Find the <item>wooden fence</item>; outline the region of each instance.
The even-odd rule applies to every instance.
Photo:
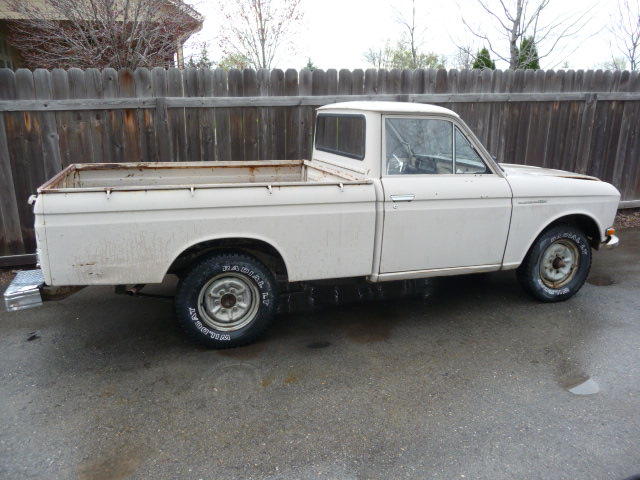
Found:
[[[25,200],[45,181],[70,163],[89,162],[286,159],[309,158],[312,146],[315,107],[332,102],[369,99],[434,103],[453,109],[465,120],[499,161],[565,169],[595,175],[618,186],[626,206],[640,206],[640,77],[638,72],[566,71],[349,70],[256,71],[143,68],[135,70],[16,70],[0,69],[0,265],[30,259],[35,247],[32,213]]]

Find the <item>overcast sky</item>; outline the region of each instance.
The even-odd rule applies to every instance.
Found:
[[[309,57],[318,68],[346,68],[351,69],[372,67],[363,58],[363,53],[372,47],[379,47],[388,39],[393,43],[401,38],[402,30],[396,19],[395,8],[410,18],[410,0],[303,0],[304,21],[296,36],[297,42],[296,51],[282,50],[275,62],[274,68],[303,68]],[[542,22],[553,22],[560,18],[576,19],[590,9],[589,20],[576,36],[561,43],[551,56],[543,58],[540,62],[542,69],[561,68],[566,60],[571,69],[587,69],[594,68],[611,59],[609,36],[606,26],[610,21],[610,14],[615,6],[615,0],[551,0]],[[504,56],[508,55],[508,43],[497,34],[487,14],[478,8],[476,0],[416,0],[416,22],[419,27],[426,29],[422,38],[422,50],[448,56],[447,68],[455,68],[456,44],[473,44],[477,48],[483,43],[474,37],[461,22],[461,11],[465,14],[468,22],[480,31],[484,31],[493,38],[494,48],[501,45]],[[189,40],[186,50],[187,57],[199,51],[201,42],[205,41],[210,45],[209,56],[215,61],[222,56],[217,46],[216,35],[219,29],[218,4],[217,0],[193,0],[193,4],[205,17],[204,29]],[[499,61],[492,55],[499,68],[506,68],[507,64]],[[542,54],[546,50],[543,44],[540,48]]]

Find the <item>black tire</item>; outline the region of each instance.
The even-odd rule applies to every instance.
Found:
[[[209,348],[223,349],[240,346],[253,342],[263,334],[275,313],[277,297],[274,278],[268,269],[259,261],[249,256],[238,254],[219,254],[205,258],[194,265],[185,275],[179,285],[175,300],[176,313],[179,323],[189,338]]]
[[[538,300],[545,302],[555,302],[567,300],[578,292],[586,280],[590,270],[592,257],[591,248],[584,233],[577,228],[567,225],[558,225],[547,230],[540,235],[531,247],[524,260],[517,270],[517,277],[524,290]]]

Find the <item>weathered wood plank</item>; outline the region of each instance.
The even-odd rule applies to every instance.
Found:
[[[230,111],[226,108],[219,108],[223,105],[219,102],[214,105],[215,109],[216,148],[216,160],[221,161],[231,160],[231,145],[229,125],[229,119]],[[221,68],[214,71],[214,93],[219,101],[228,96],[228,91],[227,72]]]
[[[70,124],[73,118],[73,112],[68,111],[60,111],[56,113],[56,121],[59,138],[59,147],[62,169],[72,163],[77,156],[74,146],[73,138],[70,131]],[[67,72],[62,69],[53,69],[51,73],[51,87],[52,99],[68,99],[70,95],[68,77]]]
[[[312,123],[313,125],[313,108],[307,106],[300,107],[298,131],[298,153],[300,158],[306,159],[310,159],[312,150],[313,134]],[[306,69],[300,71],[299,86],[299,92],[301,96],[310,96],[312,93],[312,72]]]
[[[241,109],[232,109],[230,112],[230,128],[231,150],[231,160],[245,160],[243,123],[243,117]],[[243,93],[242,72],[236,69],[231,69],[228,73],[228,78],[229,96],[234,97],[242,97]]]
[[[364,94],[364,71],[361,69],[356,69],[352,71],[351,80],[351,95],[360,95]]]
[[[174,147],[172,141],[172,136],[166,100],[167,90],[167,79],[166,70],[160,67],[152,68],[151,74],[152,80],[152,95],[157,98],[156,107],[154,114],[154,118],[155,132],[157,143],[158,161],[165,162],[174,161]]]
[[[185,111],[186,110],[182,107],[168,109],[168,118],[170,126],[171,137],[171,142],[173,146],[173,161],[188,161],[186,132]],[[167,95],[171,97],[184,97],[184,88],[182,75],[182,71],[176,68],[170,68],[167,72]]]
[[[245,160],[256,160],[260,159],[259,154],[259,143],[258,112],[256,107],[243,108],[243,124],[244,138]],[[249,69],[243,70],[243,94],[254,97],[258,94],[257,75],[255,70]]]
[[[140,162],[144,161],[142,154],[141,142],[138,118],[136,109],[125,109],[123,112],[123,150],[125,161],[130,162]],[[120,97],[135,97],[136,90],[134,73],[129,69],[123,69],[118,72],[119,91]]]
[[[300,158],[298,147],[299,129],[298,131],[299,119],[299,112],[297,107],[290,107],[285,110],[285,159],[295,159]],[[285,73],[285,96],[299,96],[298,76],[296,70],[292,69],[288,69]]]
[[[107,113],[103,110],[94,110],[89,113],[88,123],[90,139],[92,146],[92,161],[98,163],[104,163],[109,160],[104,156],[107,150],[106,141],[106,119]],[[87,99],[103,99],[102,79],[100,71],[94,68],[86,70],[84,76],[86,95]],[[51,114],[43,111],[43,118]]]
[[[149,109],[138,109],[137,113],[138,127],[140,142],[141,155],[145,162],[155,162],[159,161],[158,151],[156,137],[156,130],[154,122],[155,116],[153,111]],[[141,67],[136,69],[134,73],[135,87],[135,93],[138,98],[149,98],[153,96],[153,82],[151,72],[146,68]]]
[[[200,147],[200,117],[198,114],[200,109],[188,108],[185,111],[186,150],[186,157],[191,161],[202,161]],[[182,71],[184,86],[184,94],[185,98],[192,98],[198,96],[198,82],[197,69],[193,68],[186,68]]]
[[[69,123],[71,139],[74,148],[70,150],[72,155],[71,163],[89,163],[94,161],[93,154],[93,145],[90,128],[91,111],[78,111],[73,114]],[[84,100],[87,96],[86,93],[85,72],[77,68],[70,68],[67,73],[69,82],[69,93],[71,98]]]
[[[25,248],[21,225],[21,220],[18,205],[13,168],[8,145],[4,119],[7,114],[0,114],[0,256],[16,255],[25,253]],[[6,92],[2,92],[6,84],[4,80],[8,73],[0,72],[0,97],[5,98]]]
[[[215,161],[215,108],[203,108],[198,110],[198,119],[200,131],[200,145],[201,159],[204,161]],[[208,68],[204,69],[199,69],[197,73],[198,77],[198,96],[205,97],[214,96],[214,71]]]
[[[336,69],[328,69],[326,72],[326,79],[327,83],[326,92],[327,95],[337,95],[338,91],[338,73]]]
[[[285,159],[285,114],[283,108],[274,108],[272,111],[272,142],[273,148],[272,153],[274,159]],[[284,73],[281,69],[276,69],[271,72],[270,86],[271,84],[270,93],[271,96],[280,96],[284,94]]]
[[[42,112],[41,117],[41,137],[43,156],[44,173],[46,178],[50,178],[62,169],[59,146],[59,138],[55,112]],[[34,85],[36,98],[40,100],[48,100],[52,98],[50,72],[44,69],[37,69],[33,72],[34,80]]]
[[[12,232],[9,236],[15,239],[20,239],[20,244],[9,245],[11,249],[17,249],[17,253],[23,253],[31,251],[35,248],[33,230],[33,215],[25,200],[31,193],[31,186],[30,169],[28,163],[28,157],[25,151],[25,121],[22,113],[4,113],[3,136],[5,137],[9,164],[2,169],[11,172],[11,176],[6,179],[12,179],[14,194],[12,201],[16,207],[19,218],[20,232]],[[16,80],[16,76],[13,71],[3,68],[0,72],[0,99],[18,99]],[[11,187],[7,185],[9,192]],[[8,207],[9,211],[13,207]]]
[[[270,108],[266,107],[258,108],[259,136],[259,158],[264,159],[272,159],[272,112]],[[262,69],[258,71],[257,80],[258,95],[262,97],[268,97],[270,90],[270,81],[271,75],[269,69]]]
[[[378,93],[378,71],[374,69],[368,69],[365,71],[364,86],[364,90],[363,94],[370,95],[374,95]]]
[[[107,111],[106,128],[107,139],[104,158],[108,161],[113,162],[124,162],[123,141],[123,114],[121,110],[112,109]],[[114,99],[119,97],[118,73],[115,69],[105,68],[102,72],[102,80],[103,94],[105,99]]]

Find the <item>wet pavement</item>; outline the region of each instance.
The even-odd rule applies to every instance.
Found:
[[[595,254],[590,279],[575,298],[560,304],[539,304],[523,294],[511,272],[440,279],[427,295],[357,303],[280,315],[263,340],[251,346],[225,351],[208,351],[187,342],[174,321],[171,299],[115,296],[108,287],[90,287],[67,299],[29,311],[0,314],[0,478],[93,479],[349,479],[456,478],[622,479],[640,471],[640,229],[622,230],[620,249]]]

